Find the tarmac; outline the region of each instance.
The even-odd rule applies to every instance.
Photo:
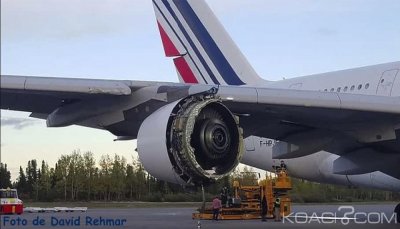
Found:
[[[224,228],[228,229],[241,228],[364,228],[383,228],[387,229],[394,228],[400,228],[400,225],[395,223],[393,216],[393,210],[396,204],[363,204],[323,205],[294,205],[292,208],[292,215],[281,222],[275,222],[271,219],[266,222],[261,222],[261,220],[250,220],[218,221],[202,220],[200,221],[192,219],[193,208],[140,208],[118,209],[89,209],[85,212],[37,213],[25,213],[21,215],[5,215],[1,216],[0,228],[24,228],[28,229],[39,228],[130,228],[156,229],[158,228],[185,229],[205,229]]]

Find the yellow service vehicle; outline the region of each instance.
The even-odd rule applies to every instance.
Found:
[[[265,195],[267,205],[266,218],[274,218],[274,205],[275,199],[279,197],[281,205],[280,210],[281,217],[291,214],[291,200],[289,196],[288,191],[292,189],[292,185],[290,177],[289,177],[286,169],[278,169],[275,175],[269,175],[263,180],[259,181],[257,185],[242,186],[238,181],[233,181],[233,189],[234,191],[233,196],[228,199],[228,206],[223,206],[220,212],[219,219],[226,220],[260,219],[262,218],[262,200]],[[206,208],[203,210],[199,209],[199,212],[191,214],[193,219],[207,219],[211,220],[213,216],[212,209],[210,208]]]

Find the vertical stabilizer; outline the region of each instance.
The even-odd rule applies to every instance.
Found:
[[[164,46],[164,50],[167,57],[173,57],[176,68],[181,82],[190,83],[230,85],[256,85],[263,81],[257,74],[242,53],[238,48],[204,0],[153,0],[154,7],[162,41]]]

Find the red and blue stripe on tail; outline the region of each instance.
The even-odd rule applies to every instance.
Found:
[[[235,44],[206,3],[202,0],[153,0],[154,7],[163,44],[165,53],[167,57],[174,57],[174,62],[181,82],[192,83],[226,85],[255,85],[262,81]]]

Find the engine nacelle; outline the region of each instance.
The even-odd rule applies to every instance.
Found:
[[[167,105],[161,108],[146,118],[139,129],[138,138],[138,149],[139,157],[145,168],[150,174],[159,179],[181,184],[206,184],[211,181],[220,179],[224,177],[234,170],[241,160],[243,153],[243,132],[239,125],[237,117],[232,114],[228,108],[212,96],[196,95]]]

